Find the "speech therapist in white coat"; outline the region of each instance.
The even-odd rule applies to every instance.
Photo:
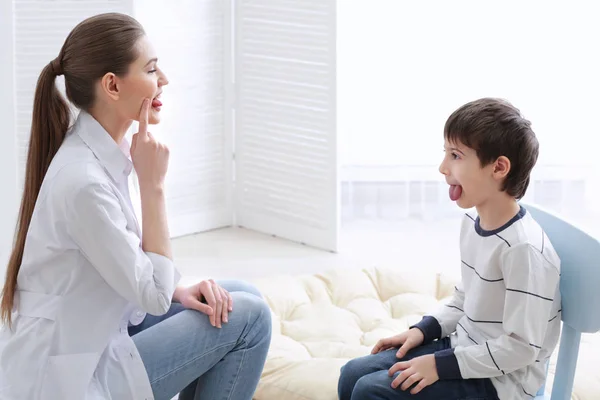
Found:
[[[25,185],[15,240],[2,293],[0,313],[4,326],[0,335],[0,400],[111,400],[170,399],[179,393],[182,400],[213,399],[250,400],[257,386],[271,340],[271,312],[255,287],[240,281],[216,282],[208,279],[190,287],[177,287],[179,275],[173,263],[165,207],[164,183],[169,157],[168,150],[148,132],[148,124],[159,123],[161,104],[159,97],[168,80],[158,65],[157,57],[140,24],[129,16],[112,13],[89,18],[72,29],[57,58],[43,68],[36,86]],[[141,199],[142,229],[138,224],[129,195],[127,180],[134,167],[138,176]],[[71,120],[68,104],[56,88],[55,77],[64,74],[68,100],[81,111],[74,124]],[[124,137],[133,120],[139,120],[139,130],[129,146]]]

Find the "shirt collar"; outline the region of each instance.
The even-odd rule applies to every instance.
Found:
[[[77,120],[75,130],[83,141],[91,150],[102,165],[109,173],[113,179],[117,181],[121,180],[123,176],[128,177],[133,169],[133,165],[130,157],[130,147],[128,142],[124,137],[120,144],[117,144],[104,128],[91,115],[84,111],[81,111]]]

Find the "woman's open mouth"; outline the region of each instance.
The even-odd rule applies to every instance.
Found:
[[[152,100],[152,107],[158,111],[160,111],[161,105],[162,107],[162,102],[159,100],[160,94]]]

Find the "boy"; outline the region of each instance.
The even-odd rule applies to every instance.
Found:
[[[541,228],[517,201],[525,195],[538,154],[538,143],[530,123],[510,103],[497,99],[485,98],[465,104],[450,116],[444,127],[445,155],[439,169],[449,185],[449,198],[465,209],[476,208],[476,216],[468,212],[463,220],[460,237],[462,279],[449,303],[402,334],[381,340],[374,347],[371,355],[352,360],[342,368],[338,389],[340,400],[385,399],[410,399],[419,400],[492,399],[509,400],[534,398],[544,381],[546,363],[557,343],[560,331],[560,297],[559,288],[560,260]]]

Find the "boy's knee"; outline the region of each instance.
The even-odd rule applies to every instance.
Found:
[[[352,359],[342,366],[340,370],[340,381],[343,379],[347,379],[351,376],[352,376],[356,375],[357,363],[357,359]]]
[[[338,381],[338,399],[343,400],[350,399],[352,391],[352,387],[349,387],[349,385],[346,365],[342,366],[340,370],[340,375]]]
[[[412,398],[409,396],[412,396],[409,391],[403,391],[399,389],[393,389],[391,386],[392,378],[387,379],[387,371],[375,373],[361,377],[357,382],[352,392],[353,398],[362,399],[368,399],[374,397],[378,399],[389,399],[402,400],[406,398]]]
[[[375,389],[373,380],[371,375],[367,375],[360,378],[356,383],[353,389],[352,394],[353,397],[359,399],[366,399],[370,398],[374,395]]]
[[[361,365],[360,359],[352,359],[342,366],[340,370],[340,376],[338,382],[338,399],[343,400],[350,399],[357,381],[363,376],[363,369]]]
[[[341,374],[348,378],[352,378],[356,380],[365,375],[373,371],[373,366],[369,356],[366,356],[353,359],[347,362],[341,369]]]

